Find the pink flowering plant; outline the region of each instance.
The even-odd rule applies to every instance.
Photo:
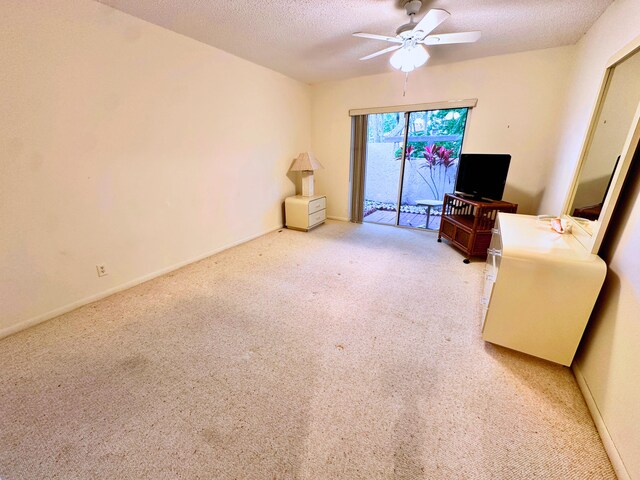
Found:
[[[448,149],[443,146],[439,146],[434,143],[425,145],[422,151],[418,150],[412,145],[408,145],[406,151],[406,157],[408,161],[416,170],[419,176],[423,179],[430,189],[432,194],[435,199],[443,198],[446,187],[453,184],[455,169],[451,168],[457,164],[458,158],[454,156],[454,149]],[[397,160],[402,159],[398,155]]]

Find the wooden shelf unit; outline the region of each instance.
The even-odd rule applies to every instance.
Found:
[[[492,232],[498,212],[517,213],[517,204],[501,201],[483,201],[470,199],[453,194],[445,194],[440,227],[438,238],[439,243],[443,237],[465,253],[464,263],[469,263],[471,257],[486,257],[491,238]]]

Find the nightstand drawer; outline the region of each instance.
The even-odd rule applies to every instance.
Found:
[[[315,225],[324,221],[325,221],[326,217],[326,210],[324,209],[319,211],[318,211],[309,215],[309,227],[311,227]]]
[[[312,214],[326,208],[326,199],[324,196],[323,198],[319,198],[310,202],[309,203],[309,214]]]

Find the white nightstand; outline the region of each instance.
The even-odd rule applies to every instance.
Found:
[[[326,219],[326,195],[318,195],[308,196],[296,195],[285,199],[286,228],[307,231],[323,223]]]

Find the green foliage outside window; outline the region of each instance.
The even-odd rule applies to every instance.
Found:
[[[453,158],[459,158],[460,151],[467,117],[468,108],[457,109],[439,110],[420,112],[414,112],[410,114],[409,137],[424,136],[455,135],[461,136],[459,140],[451,141],[421,142],[415,140],[408,143],[413,146],[417,155],[421,155],[427,146],[431,148],[434,144],[437,148],[443,147],[448,150],[452,150],[452,154]],[[402,145],[399,145],[395,152],[396,159],[400,159],[402,155]],[[421,125],[423,121],[424,126],[424,130],[420,131],[416,131],[416,124]],[[395,114],[384,114],[387,115],[397,115]],[[451,117],[448,119],[444,117]]]

